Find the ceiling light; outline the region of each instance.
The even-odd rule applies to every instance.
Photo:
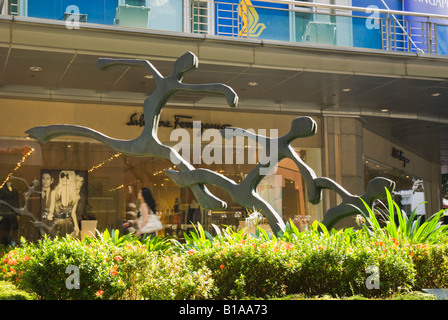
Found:
[[[384,113],[389,112],[389,109],[385,108],[380,110],[382,111],[380,112],[386,112]]]
[[[342,89],[343,92],[349,92],[353,89],[347,88]]]
[[[33,66],[29,67],[29,70],[34,72],[38,72],[42,71],[42,67],[38,66]]]
[[[259,83],[254,81],[252,81],[248,83],[249,86],[253,86],[254,87],[259,85]]]
[[[433,97],[437,97],[441,95],[441,93],[434,93],[430,95]]]
[[[147,79],[153,79],[153,76],[149,74],[147,75],[145,75],[144,78]]]

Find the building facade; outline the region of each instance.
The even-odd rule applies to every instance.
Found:
[[[316,122],[319,130],[315,136],[295,140],[291,146],[317,175],[331,178],[353,194],[361,195],[372,178],[380,176],[396,181],[394,196],[408,214],[414,209],[427,218],[442,207],[441,180],[446,161],[444,129],[447,123],[444,107],[447,95],[443,8],[433,11],[413,7],[405,1],[378,1],[368,8],[359,1],[172,1],[49,1],[45,7],[40,0],[3,1],[0,19],[0,181],[1,185],[0,228],[2,244],[17,242],[21,236],[36,240],[41,235],[31,220],[45,221],[49,211],[73,222],[61,225],[61,232],[70,233],[79,226],[81,237],[94,226],[98,229],[119,228],[124,220],[136,216],[137,191],[145,186],[152,190],[168,234],[181,234],[190,224],[199,222],[212,231],[211,224],[239,226],[250,211],[238,205],[221,189],[209,185],[211,192],[228,203],[227,210],[208,210],[198,207],[191,190],[176,186],[163,172],[175,166],[165,159],[126,156],[95,140],[68,136],[41,143],[27,136],[26,130],[40,125],[69,124],[89,127],[116,139],[132,139],[140,136],[144,124],[142,104],[155,87],[155,81],[144,68],[120,66],[101,71],[96,64],[99,58],[147,59],[165,76],[171,74],[174,61],[188,50],[199,58],[199,68],[184,78],[185,83],[223,83],[233,88],[240,99],[238,109],[230,108],[222,96],[209,94],[179,93],[169,99],[159,121],[158,137],[162,143],[174,146],[179,142],[173,132],[178,129],[191,130],[191,122],[198,121],[206,128],[236,127],[268,134],[275,129],[279,136],[288,132],[293,118],[310,115]],[[341,199],[333,192],[324,190],[322,200],[317,206],[308,201],[304,182],[298,169],[291,160],[281,160],[275,175],[266,176],[257,190],[281,215],[284,221],[292,221],[302,228],[316,220],[321,221],[326,210],[338,204]],[[248,159],[251,145],[234,150],[247,156],[243,162],[216,161],[212,163],[199,162],[196,166],[215,170],[238,183],[255,166]],[[423,32],[414,32],[414,23],[423,26],[422,17],[428,18]],[[355,225],[355,218],[346,218],[338,227]],[[204,138],[201,142],[205,149],[211,141]],[[46,195],[52,194],[53,206]]]

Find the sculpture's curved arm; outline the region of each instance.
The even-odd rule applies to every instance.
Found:
[[[34,222],[36,219],[32,213],[28,211],[28,207],[18,208],[12,206],[8,203],[3,200],[0,200],[0,205],[2,204],[6,206],[12,210],[15,214],[22,216],[26,216],[30,217]]]
[[[157,83],[164,77],[160,73],[149,61],[141,59],[127,59],[105,58],[99,58],[97,61],[97,65],[100,69],[104,70],[110,67],[118,65],[134,66],[138,66],[142,67],[146,69],[151,73]]]
[[[14,213],[19,214],[20,214],[20,209],[18,208],[16,208],[11,205],[5,201],[4,200],[0,200],[0,204],[4,205],[11,209]]]
[[[288,152],[285,157],[292,160],[298,168],[300,173],[304,180],[307,188],[308,199],[312,204],[316,204],[320,202],[321,198],[321,187],[317,186],[319,182],[316,183],[316,179],[318,179],[313,169],[308,166],[300,157],[291,146],[288,146]]]
[[[346,190],[341,186],[331,179],[329,178],[324,177],[320,177],[315,179],[314,180],[317,188],[322,189],[329,189],[334,191],[340,195],[343,200],[343,201],[348,198],[352,197],[352,195]]]
[[[109,146],[115,150],[124,154],[136,156],[150,156],[155,155],[149,150],[142,149],[139,143],[141,139],[127,140],[114,139],[93,129],[87,127],[74,125],[51,125],[47,126],[38,126],[25,131],[29,136],[36,139],[42,143],[46,143],[60,136],[77,136],[91,138],[101,142]]]
[[[227,104],[231,107],[237,107],[239,99],[238,96],[233,89],[226,85],[217,83],[203,84],[194,84],[178,83],[177,90],[182,91],[189,91],[201,93],[205,93],[222,94],[226,98]]]
[[[227,128],[219,130],[220,133],[223,138],[227,139],[231,139],[235,137],[246,137],[256,142],[258,141],[259,135],[244,129],[232,127],[227,127]],[[266,145],[270,145],[267,142]]]
[[[196,184],[206,184],[204,183],[215,185],[228,192],[232,194],[232,190],[237,185],[234,181],[222,175],[210,170],[201,168],[188,171],[182,171],[180,172],[172,170],[165,170],[165,172],[170,179],[175,182],[178,186],[183,187],[189,187]]]

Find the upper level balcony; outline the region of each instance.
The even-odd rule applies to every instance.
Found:
[[[55,20],[65,20],[68,28],[76,28],[85,23],[114,26],[120,28],[146,29],[229,37],[248,39],[260,39],[285,43],[298,43],[404,52],[413,52],[437,55],[448,55],[448,16],[431,13],[420,13],[402,10],[414,10],[411,5],[403,5],[404,1],[364,1],[358,0],[348,1],[352,6],[333,5],[304,1],[260,0],[172,0],[168,1],[138,0],[5,0],[0,2],[1,14]]]

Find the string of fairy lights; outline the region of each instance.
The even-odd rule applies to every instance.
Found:
[[[135,183],[140,182],[140,180],[138,179],[136,180],[135,180],[129,183],[120,185],[116,187],[109,189],[109,193],[110,192],[116,191],[122,189],[127,186],[131,185]]]
[[[13,170],[8,174],[6,178],[0,186],[0,189],[4,187],[4,186],[10,179],[10,178],[14,173],[16,171],[20,169],[22,165],[26,160],[35,150],[36,149],[32,148],[27,152],[22,156],[22,157],[17,163]]]
[[[88,170],[89,173],[93,172],[95,170],[100,168],[107,163],[123,155],[121,154],[123,153],[117,153],[115,154],[109,158],[94,166]]]
[[[5,184],[9,181],[11,176],[19,169],[20,169],[22,165],[26,160],[35,150],[36,149],[32,148],[27,152],[22,156],[22,157],[17,163],[14,168],[7,176],[0,186],[0,189],[4,187]],[[102,167],[103,166],[107,163],[116,159],[123,155],[122,153],[117,153],[106,159],[100,163],[90,168],[88,171],[90,173]],[[152,174],[155,176],[162,174],[167,169],[171,170],[175,168],[176,168],[176,166],[172,166],[158,171]],[[118,190],[124,188],[125,185],[121,185],[114,188],[109,190],[109,191],[113,191]]]
[[[163,173],[167,170],[172,170],[177,167],[176,166],[176,165],[172,166],[171,166],[161,170],[157,171],[153,173],[153,176],[155,176],[159,175]]]

